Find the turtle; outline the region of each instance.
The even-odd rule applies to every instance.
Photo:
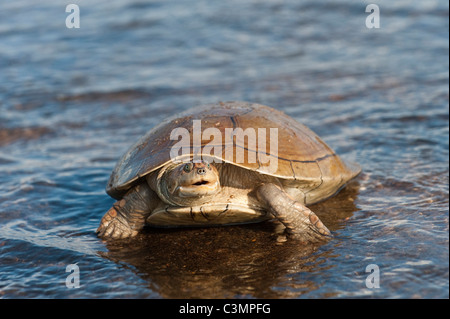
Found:
[[[178,227],[217,226],[253,223],[274,219],[282,223],[287,237],[309,241],[332,238],[331,232],[307,206],[324,200],[338,193],[347,183],[362,171],[358,164],[345,161],[310,129],[279,110],[261,104],[239,101],[230,101],[197,106],[163,121],[150,130],[133,145],[128,150],[117,163],[106,186],[106,193],[117,200],[103,217],[96,232],[101,239],[118,239],[134,237],[146,227]]]

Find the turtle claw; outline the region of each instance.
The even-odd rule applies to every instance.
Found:
[[[115,239],[122,239],[136,236],[138,233],[138,231],[132,229],[129,225],[127,221],[119,214],[114,206],[103,216],[99,227],[96,232],[98,237],[106,239],[108,238]]]
[[[271,184],[266,184],[259,187],[257,195],[260,200],[267,205],[269,211],[286,227],[285,231],[290,238],[298,239],[304,241],[315,241],[332,237],[331,233],[326,226],[322,223],[317,215],[304,205],[292,198],[278,186]]]
[[[308,214],[309,226],[309,228],[313,231],[318,232],[320,235],[329,237],[333,237],[331,232],[330,231],[322,222],[316,214],[301,204],[297,202],[295,202],[294,206],[299,212],[304,214]]]

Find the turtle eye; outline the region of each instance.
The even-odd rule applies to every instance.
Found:
[[[183,170],[187,173],[189,173],[192,169],[192,164],[190,163],[186,164],[185,164],[183,168]]]
[[[211,169],[211,167],[209,162],[203,160],[202,162],[210,171]]]

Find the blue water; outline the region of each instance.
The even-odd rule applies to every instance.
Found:
[[[444,1],[379,1],[380,29],[366,28],[366,2],[259,1],[76,1],[80,9],[80,29],[66,29],[65,3],[56,0],[34,1],[0,2],[0,298],[441,298],[449,297],[449,46],[448,3]],[[273,239],[273,223],[217,228],[173,230],[147,230],[132,241],[118,244],[102,242],[94,233],[102,216],[114,201],[104,191],[109,175],[120,156],[144,133],[165,118],[196,105],[231,100],[244,100],[276,107],[313,129],[338,153],[361,164],[364,172],[336,197],[311,207],[335,235],[335,239],[320,245],[300,246],[292,242],[280,243]],[[366,267],[373,263],[380,269],[379,288],[366,287]],[[80,288],[68,288],[66,265],[79,265]]]

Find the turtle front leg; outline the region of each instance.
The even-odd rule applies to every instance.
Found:
[[[330,231],[328,229],[320,220],[315,213],[305,206],[292,198],[279,187],[274,184],[264,184],[257,188],[257,198],[268,207],[269,212],[273,214],[281,223],[285,225],[287,233],[294,238],[307,241],[312,241],[332,236]]]
[[[146,183],[143,183],[134,187],[120,200],[114,203],[113,205],[103,217],[97,230],[97,235],[102,238],[111,238],[116,239],[132,237],[137,235],[140,230],[144,227],[146,219],[151,213],[154,208],[159,203],[159,199]]]

